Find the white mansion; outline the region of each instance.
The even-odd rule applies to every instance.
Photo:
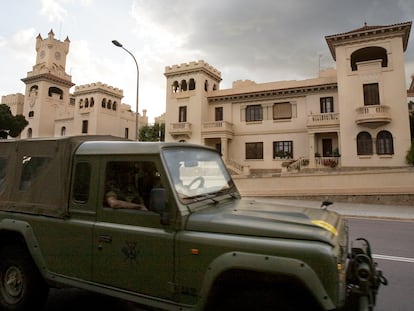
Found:
[[[167,82],[167,96],[165,120],[166,126],[166,141],[182,141],[206,145],[219,149],[225,161],[233,171],[246,174],[253,171],[265,171],[278,170],[289,165],[293,167],[304,166],[312,168],[319,167],[399,167],[407,165],[405,158],[411,144],[407,91],[406,87],[404,53],[407,47],[412,22],[381,26],[367,26],[348,32],[325,37],[328,46],[337,68],[321,71],[318,77],[301,81],[283,81],[259,84],[252,81],[235,81],[230,89],[220,89],[221,72],[203,61],[194,62],[165,67],[165,75]]]
[[[75,85],[71,77],[65,72],[66,62],[70,42],[67,37],[63,42],[54,38],[52,29],[44,40],[39,34],[36,39],[36,63],[33,68],[22,81],[26,84],[25,95],[19,93],[2,96],[1,103],[9,106],[13,115],[20,114],[24,115],[29,124],[21,134],[21,138],[38,137],[51,137],[81,135],[110,135],[135,139],[135,124],[136,116],[129,105],[121,103],[123,96],[123,90],[99,82],[84,85],[76,86],[73,94],[68,90]],[[143,116],[139,115],[139,123],[141,127],[149,122],[144,109]]]

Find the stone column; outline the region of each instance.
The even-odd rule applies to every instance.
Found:
[[[313,133],[309,133],[308,140],[309,138],[309,168],[314,168],[316,167],[315,162],[315,151],[316,153],[315,146],[315,134]]]

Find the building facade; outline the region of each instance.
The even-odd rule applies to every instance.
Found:
[[[98,82],[84,85],[76,86],[73,95],[69,90],[75,85],[72,81],[72,77],[66,73],[66,59],[69,52],[70,41],[67,37],[64,41],[55,40],[53,31],[48,32],[48,37],[43,39],[39,34],[36,39],[36,63],[26,77],[22,79],[26,86],[25,94],[13,94],[2,96],[1,103],[9,105],[13,114],[23,114],[29,123],[21,134],[21,138],[70,136],[79,135],[110,135],[135,139],[135,130],[136,114],[132,111],[130,106],[122,103],[123,90]],[[139,115],[139,126],[148,125],[148,118],[144,109],[143,115]]]
[[[301,168],[370,167],[394,167],[406,165],[405,158],[411,144],[405,72],[404,53],[407,47],[412,22],[386,26],[367,26],[348,32],[325,37],[332,56],[336,63],[336,69],[328,69],[320,72],[316,78],[299,81],[283,81],[259,84],[252,81],[235,81],[230,89],[220,89],[221,72],[203,61],[194,62],[166,67],[165,72],[167,87],[166,116],[166,141],[183,141],[211,146],[221,151],[224,160],[233,171],[246,174],[256,170],[266,171]]]

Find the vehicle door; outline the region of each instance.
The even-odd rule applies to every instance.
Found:
[[[161,217],[157,211],[145,210],[140,210],[136,208],[110,208],[106,200],[108,192],[116,192],[117,199],[126,201],[130,203],[143,204],[149,209],[151,191],[162,189],[167,177],[161,175],[160,164],[149,157],[135,158],[122,158],[118,157],[102,159],[101,164],[101,171],[103,175],[100,179],[102,182],[100,195],[102,199],[102,204],[98,209],[98,217],[94,228],[93,263],[93,277],[94,281],[110,286],[162,298],[170,298],[169,284],[173,279],[173,246],[174,232],[169,225],[162,225],[160,221]]]

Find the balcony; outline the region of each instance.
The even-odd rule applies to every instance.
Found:
[[[211,122],[207,122],[203,123],[202,128],[202,136],[205,138],[210,138],[223,137],[232,138],[234,133],[233,130],[233,124],[226,121],[213,121]]]
[[[392,120],[390,112],[390,107],[383,105],[373,105],[369,106],[360,107],[356,109],[356,121],[355,119],[356,124],[370,128],[376,128],[383,125],[391,122]]]
[[[332,127],[334,127],[339,126],[339,113],[323,113],[321,114],[313,114],[308,116],[307,125],[308,128]]]
[[[176,123],[171,123],[170,125],[169,134],[175,138],[182,136],[189,138],[191,137],[192,131],[192,127],[191,123],[187,122],[180,122]]]

